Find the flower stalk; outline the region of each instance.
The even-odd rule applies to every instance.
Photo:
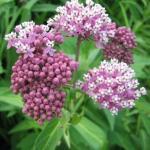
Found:
[[[76,51],[76,55],[75,60],[78,61],[79,61],[80,51],[80,47],[82,42],[82,38],[79,36],[77,39],[77,43],[76,46],[77,44]]]

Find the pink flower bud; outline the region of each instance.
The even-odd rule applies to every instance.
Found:
[[[59,34],[55,36],[55,41],[58,43],[63,43],[64,40],[62,35]]]
[[[58,78],[54,78],[53,80],[53,84],[58,85],[59,83],[59,79]]]

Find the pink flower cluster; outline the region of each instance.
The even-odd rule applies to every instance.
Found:
[[[129,28],[123,27],[119,27],[116,31],[114,38],[107,44],[105,45],[103,50],[104,52],[104,56],[106,59],[110,59],[114,58],[120,60],[118,61],[122,61],[128,64],[134,63],[133,62],[132,49],[136,47],[135,35],[134,34]]]
[[[97,102],[100,103],[102,108],[104,108],[108,109],[115,115],[123,108],[132,108],[135,104],[135,100],[139,98],[141,95],[145,95],[146,91],[144,87],[138,89],[138,84],[139,86],[138,80],[135,79],[135,74],[134,70],[129,67],[126,63],[121,62],[121,63],[116,60],[117,59],[112,59],[110,62],[104,61],[101,64],[99,68],[93,68],[95,69],[89,71],[89,73],[84,75],[84,82],[80,81],[79,83],[78,81],[78,87],[80,84],[80,88],[84,91],[93,99]]]
[[[32,21],[30,22],[25,22],[17,26],[16,25],[15,32],[11,32],[11,33],[5,36],[5,40],[9,41],[8,42],[8,48],[14,47],[15,48],[16,48],[17,53],[22,54],[24,54],[25,57],[33,57],[34,53],[38,52],[42,54],[46,54],[53,55],[55,51],[54,46],[55,42],[58,43],[62,43],[63,41],[63,37],[60,33],[56,33],[46,25],[37,25]]]
[[[35,54],[33,58],[29,57],[28,58],[20,57],[20,58],[13,67],[12,81],[13,89],[14,93],[23,92],[21,91],[24,87],[25,89],[25,84],[37,82],[42,81],[43,83],[47,83],[50,82],[51,86],[51,87],[55,88],[56,87],[60,87],[61,85],[65,85],[67,82],[71,80],[72,73],[77,69],[78,65],[78,63],[71,59],[69,57],[62,53],[56,53],[52,56],[37,54]]]
[[[23,111],[35,119],[40,123],[42,123],[46,120],[51,118],[55,116],[59,116],[61,112],[63,105],[65,94],[59,90],[60,87],[66,85],[68,81],[72,80],[71,79],[72,73],[77,70],[78,64],[78,63],[71,59],[69,57],[62,53],[56,53],[55,52],[53,56],[45,55],[41,55],[39,52],[32,57],[27,57],[20,56],[19,60],[16,63],[13,67],[13,72],[11,80],[12,84],[12,89],[14,93],[21,93],[24,98],[25,105]]]
[[[79,36],[84,38],[88,38],[91,36],[93,37],[96,42],[98,47],[105,45],[109,40],[110,37],[114,37],[116,27],[114,22],[113,24],[111,21],[111,20],[106,13],[106,11],[104,7],[103,7],[99,4],[93,4],[95,3],[91,0],[86,0],[86,5],[83,4],[78,2],[78,0],[71,0],[70,2],[66,2],[66,5],[61,7],[58,7],[57,9],[57,13],[58,13],[53,19],[49,19],[48,21],[48,25],[54,27],[56,31],[59,31],[67,33],[67,36]]]
[[[122,46],[128,49],[130,49],[135,48],[137,44],[136,43],[135,38],[136,38],[134,34],[131,30],[130,28],[124,27],[118,27],[116,31],[116,33],[114,39],[115,41],[121,44],[122,44]]]

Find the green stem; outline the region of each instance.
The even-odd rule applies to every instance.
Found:
[[[79,60],[80,52],[80,47],[82,42],[82,38],[79,36],[77,39],[76,48],[75,55],[75,59],[78,63]],[[76,80],[74,78],[73,84],[73,88],[75,88],[75,84]]]
[[[75,105],[72,111],[72,113],[73,113],[77,112],[80,107],[82,104],[84,100],[84,97],[83,99],[81,95],[78,99],[79,99],[78,103]]]
[[[75,56],[75,60],[78,62],[79,61],[80,51],[80,47],[82,42],[82,38],[79,36],[78,35],[76,46]],[[73,108],[76,102],[76,91],[74,95],[74,99],[75,100],[71,101],[71,106],[73,106]],[[74,78],[73,83],[73,87],[75,91],[75,88],[76,78]]]
[[[76,56],[75,60],[78,61],[79,61],[80,52],[80,48],[82,40],[81,37],[78,37],[77,39],[77,43],[76,46],[77,44],[76,52]]]

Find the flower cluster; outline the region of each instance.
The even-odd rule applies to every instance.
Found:
[[[15,48],[16,48],[17,53],[22,54],[24,54],[25,57],[33,57],[34,53],[38,52],[42,54],[46,54],[53,55],[55,51],[54,46],[55,42],[58,43],[62,43],[63,41],[63,36],[59,33],[58,32],[56,33],[46,25],[37,25],[32,21],[30,22],[25,22],[17,26],[16,25],[15,32],[11,32],[11,33],[5,36],[5,40],[9,41],[8,42],[8,48],[14,47]]]
[[[54,117],[54,115],[59,116],[61,111],[60,111],[63,106],[63,104],[65,96],[60,90],[58,92],[58,89],[62,86],[66,85],[67,82],[71,80],[72,73],[77,69],[78,65],[78,63],[71,59],[69,57],[62,53],[56,53],[52,56],[45,55],[41,55],[39,52],[32,57],[25,57],[21,56],[13,67],[13,72],[11,80],[12,84],[12,89],[14,93],[21,93],[24,98],[25,103],[24,112],[25,112],[30,116],[31,116],[40,122],[44,122],[46,119],[51,118],[48,114],[47,118],[45,113],[46,113],[45,106],[50,107],[47,111],[51,112]],[[51,109],[55,107],[57,112],[56,113],[52,113],[52,110],[55,111],[55,109]],[[34,116],[33,107],[35,107],[36,111]],[[40,99],[40,102],[37,102],[37,99]],[[54,99],[55,100],[57,101],[53,103]],[[62,96],[58,95],[62,93]],[[39,106],[43,106],[42,108]],[[44,118],[43,116],[45,116],[45,120]]]
[[[78,63],[70,58],[62,52],[56,52],[54,47],[56,43],[60,44],[63,43],[63,36],[75,36],[82,40],[89,38],[93,39],[98,48],[102,48],[105,59],[109,59],[112,61],[103,61],[99,68],[95,68],[84,75],[84,81],[80,81],[77,83],[79,87],[93,99],[102,105],[100,107],[109,109],[114,115],[118,113],[118,111],[124,108],[132,108],[135,104],[135,100],[141,96],[146,94],[146,91],[144,87],[138,88],[139,84],[137,78],[136,80],[134,70],[127,65],[133,63],[132,49],[136,47],[135,35],[131,31],[131,30],[125,27],[116,27],[116,25],[108,16],[104,7],[99,4],[95,4],[92,0],[86,0],[86,4],[80,3],[76,0],[71,0],[63,6],[57,8],[57,14],[54,18],[47,21],[47,25],[36,25],[33,21],[29,22],[25,22],[15,27],[15,31],[5,36],[5,40],[8,41],[8,48],[16,48],[16,52],[20,54],[20,57],[13,67],[13,71],[11,79],[12,87],[12,91],[17,94],[19,93],[22,95],[24,102],[23,112],[36,120],[40,125],[47,120],[51,120],[52,118],[61,116],[61,111],[63,107],[66,95],[60,88],[66,85],[70,80],[71,82],[72,74],[78,69]],[[79,47],[80,40],[77,44],[78,49]]]
[[[61,116],[61,110],[64,104],[65,96],[66,95],[64,92],[60,91],[60,87],[67,84],[71,79],[72,73],[78,68],[78,63],[71,59],[63,53],[55,52],[54,43],[63,43],[63,36],[59,33],[45,25],[37,25],[33,22],[25,22],[20,25],[16,26],[15,31],[5,36],[5,38],[8,42],[8,47],[13,47],[17,49],[17,53],[21,54],[18,60],[13,67],[13,73],[11,79],[12,85],[12,89],[14,93],[21,93],[24,100],[24,104],[23,112],[37,120],[40,125],[45,121],[50,119],[56,116]]]
[[[135,35],[134,34],[131,30],[130,28],[124,27],[118,27],[117,31],[116,29],[116,33],[114,39],[114,40],[121,44],[123,44],[121,45],[128,49],[131,49],[136,47]]]
[[[12,82],[13,89],[14,93],[22,92],[22,88],[25,88],[25,85],[29,83],[32,83],[42,81],[43,83],[47,83],[50,82],[51,86],[51,87],[55,88],[56,87],[60,87],[61,85],[65,85],[67,82],[71,80],[72,73],[77,69],[78,65],[78,63],[71,59],[69,57],[62,53],[56,53],[52,56],[36,54],[35,54],[33,58],[29,57],[28,58],[20,57],[20,58],[13,67]]]
[[[93,4],[95,3],[91,0],[86,0],[86,6],[84,6],[84,4],[78,2],[78,0],[71,0],[70,2],[66,2],[66,5],[61,7],[58,7],[57,10],[58,15],[56,15],[53,19],[49,19],[48,21],[48,25],[53,27],[56,29],[54,30],[61,31],[67,33],[67,35],[72,36],[79,36],[84,38],[88,38],[91,36],[93,37],[96,42],[98,47],[100,47],[104,45],[108,42],[110,37],[112,38],[114,36],[116,27],[114,22],[113,24],[111,21],[111,20],[106,13],[106,11],[104,7],[103,7],[99,4]]]
[[[128,64],[134,63],[133,62],[132,49],[136,47],[135,35],[134,34],[129,28],[123,27],[119,27],[116,31],[114,38],[107,44],[105,46],[103,52],[104,50],[104,56],[106,59],[110,59],[114,58],[120,60],[118,61],[122,61]]]
[[[100,103],[102,108],[104,108],[108,109],[115,115],[123,108],[132,108],[135,104],[135,100],[139,98],[141,95],[145,95],[146,91],[144,87],[138,89],[138,84],[139,86],[138,80],[135,79],[135,74],[134,70],[129,67],[126,63],[122,62],[121,63],[116,60],[117,59],[112,59],[110,62],[104,61],[101,64],[99,68],[95,68],[92,70],[90,70],[88,74],[84,75],[84,82],[79,81],[80,85],[80,88],[84,91],[93,99],[97,102]]]
[[[133,58],[132,51],[127,49],[126,49],[117,43],[113,41],[114,42],[111,42],[105,46],[104,50],[103,48],[104,57],[105,59],[109,59],[109,60],[114,58],[119,60],[120,61],[124,62],[128,64],[132,64],[133,62]]]

